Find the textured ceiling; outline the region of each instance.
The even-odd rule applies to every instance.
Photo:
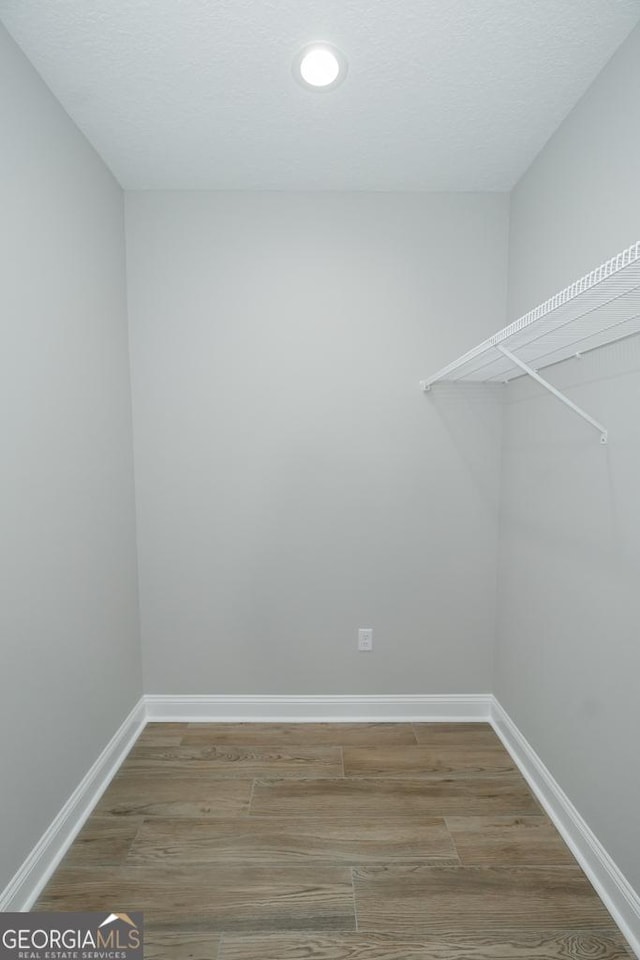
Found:
[[[0,18],[126,188],[423,190],[509,190],[640,17],[640,0],[0,0]],[[292,80],[291,61],[301,46],[315,40],[331,41],[345,53],[350,64],[347,80],[332,92],[307,91]]]

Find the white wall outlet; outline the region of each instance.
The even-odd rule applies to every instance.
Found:
[[[358,651],[363,652],[368,652],[373,650],[373,628],[359,628],[358,633]]]

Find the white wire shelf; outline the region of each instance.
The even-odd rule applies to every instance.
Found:
[[[423,388],[442,381],[505,382],[524,375],[524,371],[497,350],[497,345],[502,345],[534,369],[540,369],[640,331],[640,240],[632,246],[571,285],[422,382]]]
[[[601,431],[602,439],[606,443],[606,429],[582,411],[540,377],[537,371],[554,364],[640,332],[640,241],[634,244],[440,370],[420,383],[422,389],[428,390],[438,382],[479,382],[506,383],[528,373]]]

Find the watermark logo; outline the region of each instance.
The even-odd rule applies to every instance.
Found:
[[[99,913],[0,913],[0,960],[143,960],[143,916],[141,912]]]

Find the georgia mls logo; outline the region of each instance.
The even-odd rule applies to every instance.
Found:
[[[105,918],[104,913],[10,913],[0,914],[0,960],[81,960],[143,960],[143,915],[139,912],[123,913],[109,913]]]

